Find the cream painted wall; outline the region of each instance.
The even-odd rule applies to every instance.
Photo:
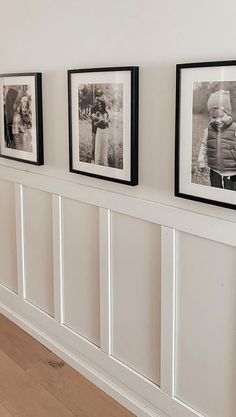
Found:
[[[44,126],[45,142],[45,166],[40,168],[1,160],[0,164],[9,164],[15,167],[67,179],[74,182],[165,203],[224,218],[235,220],[235,212],[173,197],[174,125],[175,91],[175,63],[205,61],[235,58],[235,32],[234,1],[230,0],[223,4],[218,0],[180,1],[140,0],[89,0],[40,0],[10,1],[0,0],[1,11],[0,26],[1,33],[0,40],[0,72],[43,71]],[[66,70],[70,68],[105,66],[111,65],[140,65],[140,136],[139,185],[133,188],[100,180],[88,178],[68,173],[67,83]]]

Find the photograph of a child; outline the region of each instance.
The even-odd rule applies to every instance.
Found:
[[[4,139],[6,148],[27,152],[32,152],[32,121],[31,98],[31,87],[28,85],[3,85],[4,120]]]
[[[110,167],[123,170],[123,83],[88,83],[78,85],[78,100],[79,140],[79,161],[97,165]]]
[[[193,108],[192,131],[192,183],[236,191],[236,81],[213,81],[211,82],[193,82]]]

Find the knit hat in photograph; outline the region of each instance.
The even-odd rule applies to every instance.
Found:
[[[208,100],[207,106],[209,111],[212,109],[220,109],[224,111],[229,115],[231,115],[232,111],[232,109],[230,101],[230,91],[220,90],[216,92],[211,94]]]

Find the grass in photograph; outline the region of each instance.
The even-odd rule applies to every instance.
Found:
[[[119,169],[123,169],[123,124],[122,120],[123,116],[122,112],[114,112],[110,114],[110,118],[111,122],[108,129],[108,166]],[[80,161],[84,162],[91,163],[92,157],[92,126],[90,120],[79,120],[80,140],[80,147],[79,149]]]

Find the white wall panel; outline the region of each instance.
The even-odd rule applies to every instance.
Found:
[[[1,283],[13,291],[17,292],[17,271],[16,248],[16,229],[15,206],[14,184],[6,181],[0,181],[0,283]]]
[[[236,266],[236,248],[187,234],[177,233],[177,308],[176,389],[176,396],[208,417],[235,417],[236,403],[235,393],[236,389]]]
[[[113,355],[159,385],[160,379],[160,304],[161,290],[160,286],[161,280],[160,262],[161,250],[161,233],[160,226],[124,215],[113,213],[112,218],[112,276],[113,298]]]
[[[24,187],[23,193],[24,209],[24,234],[25,248],[26,298],[34,304],[52,316],[54,313],[53,288],[53,263],[52,230],[52,201],[51,194],[27,187]]]
[[[100,327],[99,323],[100,319],[99,268],[99,209],[94,206],[77,202],[69,199],[63,199],[63,216],[64,230],[63,234],[64,240],[64,323],[69,327],[85,337],[95,344],[99,345],[100,341]]]

